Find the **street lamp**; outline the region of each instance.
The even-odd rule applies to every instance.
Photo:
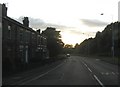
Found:
[[[112,24],[111,22],[112,27],[111,31],[112,29],[112,46],[111,48],[112,52],[112,56],[114,60],[114,29],[113,31],[114,27],[113,20],[113,15],[111,15],[112,19]],[[104,15],[102,12],[101,15]]]

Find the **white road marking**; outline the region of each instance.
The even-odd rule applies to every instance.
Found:
[[[117,73],[113,72],[104,72],[106,73],[102,72],[100,73],[103,75],[115,75],[119,73],[115,72]]]
[[[87,65],[85,63],[84,65],[87,67]]]
[[[116,73],[112,72],[113,75],[116,75],[114,74]]]
[[[20,85],[24,85],[30,82],[42,77],[52,71],[61,66],[63,64],[59,64],[59,65],[52,69],[47,72],[35,77],[35,78],[29,80],[20,84]]]
[[[100,59],[95,59],[96,61],[100,61]]]
[[[93,75],[94,77],[102,87],[104,87],[103,83],[100,81],[96,75]],[[83,62],[83,64],[87,67],[90,72],[92,72],[92,70],[87,66],[88,65]],[[103,72],[102,74],[104,74]]]
[[[104,75],[104,72],[101,72],[102,75]]]
[[[106,71],[106,75],[109,75],[108,71],[107,73]]]
[[[86,65],[88,64],[86,64],[83,62],[82,62],[87,68],[91,73],[93,71]]]
[[[100,81],[96,75],[94,75],[94,77],[102,87],[104,87],[103,83]]]
[[[89,68],[87,69],[91,72],[93,71]]]
[[[88,64],[85,64],[82,60],[82,62],[87,68],[91,73],[93,71],[86,65]]]

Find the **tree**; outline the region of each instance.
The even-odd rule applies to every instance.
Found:
[[[90,40],[90,38],[83,41],[79,46],[77,45],[74,47],[79,49],[79,53],[82,54],[86,55],[87,53],[87,52],[91,55],[106,56],[112,56],[112,49],[111,49],[113,45],[113,41],[114,43],[114,50],[115,56],[119,57],[120,56],[119,52],[120,50],[120,46],[118,42],[120,41],[120,36],[119,38],[120,34],[119,36],[120,32],[120,22],[114,22],[116,23],[112,23],[106,26],[105,29],[101,32],[97,32],[95,38],[91,38]],[[113,38],[114,36],[114,40]]]
[[[73,48],[73,45],[69,44],[67,44],[63,47],[66,48]]]
[[[61,53],[63,49],[64,44],[61,39],[60,31],[56,31],[56,28],[48,27],[46,27],[48,28],[41,33],[47,37],[47,49],[48,47],[50,57],[54,57]]]
[[[65,54],[69,54],[67,53],[72,54],[73,54],[74,50],[73,45],[71,44],[68,44],[64,45],[64,50],[63,53]]]

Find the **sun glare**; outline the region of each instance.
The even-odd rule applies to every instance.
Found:
[[[65,44],[70,44],[74,46],[75,46],[76,43],[80,42],[80,36],[79,36],[76,34],[69,32],[61,32],[62,40]]]

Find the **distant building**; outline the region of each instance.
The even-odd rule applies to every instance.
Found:
[[[6,8],[5,4],[1,4],[3,5],[0,5],[2,8],[2,53],[3,57],[2,55],[3,63],[3,69],[11,67],[12,69],[16,69],[16,67],[21,67],[26,64],[28,64],[34,61],[41,61],[47,58],[48,58],[47,42],[45,41],[47,41],[46,37],[41,35],[39,31],[41,30],[35,31],[31,28],[29,26],[29,21],[28,17],[24,17],[23,24],[22,24],[15,20],[7,16],[7,6]]]

